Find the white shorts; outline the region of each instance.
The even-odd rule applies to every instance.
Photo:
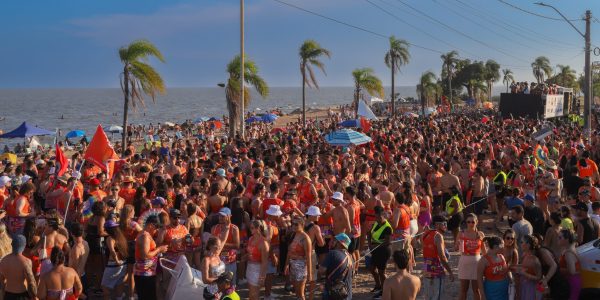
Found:
[[[411,220],[410,221],[410,236],[413,237],[418,233],[418,223],[417,219],[413,219]]]
[[[259,286],[260,269],[261,267],[259,263],[250,262],[247,264],[246,273],[246,278],[249,285],[255,286]]]
[[[458,266],[458,278],[462,280],[477,280],[477,264],[481,257],[478,255],[470,256],[472,255],[461,255],[459,259]]]

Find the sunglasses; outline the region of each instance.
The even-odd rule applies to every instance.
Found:
[[[506,240],[513,240],[516,238],[512,237],[507,237],[509,236],[503,238]]]

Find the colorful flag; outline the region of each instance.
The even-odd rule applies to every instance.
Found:
[[[360,119],[360,126],[363,130],[364,133],[368,133],[370,131],[371,127],[371,122],[367,119],[366,118],[361,116]]]
[[[67,159],[59,144],[56,144],[55,157],[56,155],[56,162],[59,164],[59,168],[57,172],[57,176],[59,177],[63,175],[67,170],[68,164]]]
[[[109,140],[101,126],[102,125],[98,125],[96,132],[93,137],[84,155],[84,159],[94,164],[102,169],[102,170],[107,172],[109,178],[112,178],[114,161],[119,159],[115,151],[111,145]]]

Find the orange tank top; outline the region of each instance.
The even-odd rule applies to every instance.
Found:
[[[423,257],[426,258],[439,258],[437,248],[434,239],[437,232],[436,230],[427,230],[423,236]]]
[[[502,280],[506,278],[506,274],[508,271],[508,267],[503,255],[497,253],[497,257],[501,259],[499,262],[494,262],[489,255],[485,255],[488,265],[485,267],[484,274],[485,279],[491,281],[498,281]]]
[[[280,244],[279,237],[279,229],[276,224],[266,221],[267,225],[271,228],[272,233],[272,237],[269,245],[276,246]]]
[[[566,252],[562,254],[559,260],[559,267],[563,273],[567,273],[563,271],[567,269],[567,266],[565,256]],[[578,259],[575,266],[576,268],[576,272],[580,272],[581,268],[581,265],[579,260]]]
[[[405,204],[401,204],[399,207],[400,211],[400,217],[397,225],[396,228],[401,230],[405,230],[409,228],[410,228],[410,210]]]
[[[17,217],[20,215],[26,215],[30,213],[31,212],[31,208],[30,206],[28,197],[24,196],[19,196],[18,198],[11,202],[9,206],[7,208],[7,215],[11,217]],[[21,210],[17,212],[19,202],[24,202],[24,204]]]
[[[481,251],[482,243],[481,239],[477,237],[473,239],[467,237],[463,234],[461,237],[461,240],[463,244],[463,253],[469,255],[479,255]]]
[[[258,244],[257,238],[253,237],[251,237],[249,241],[246,249],[249,256],[248,258],[249,262],[260,263],[261,261],[261,253]]]
[[[185,245],[184,241],[185,237],[188,233],[186,228],[182,225],[178,225],[174,228],[171,227],[167,229],[163,243],[169,246],[168,252],[174,253],[179,252],[183,252],[185,249]]]

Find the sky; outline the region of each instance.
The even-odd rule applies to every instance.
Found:
[[[504,2],[543,16],[557,18],[558,14],[550,8],[538,6],[527,0],[279,0],[349,24],[343,25],[272,0],[245,0],[245,39],[246,55],[257,63],[260,75],[272,86],[297,86],[301,85],[298,50],[304,40],[313,39],[332,52],[331,59],[324,59],[327,74],[317,73],[320,86],[352,86],[352,69],[371,67],[387,87],[391,83],[390,71],[383,62],[389,43],[386,37],[392,35],[410,42],[410,61],[396,77],[396,86],[415,85],[424,71],[432,71],[439,75],[441,66],[440,54],[456,49],[462,58],[481,60],[493,59],[514,72],[516,81],[533,81],[531,62],[538,56],[548,56],[552,65],[570,65],[579,74],[583,72],[584,56],[584,40],[568,23],[529,14],[511,7]],[[227,79],[226,65],[239,51],[239,0],[54,0],[32,0],[28,1],[0,1],[0,88],[93,88],[118,87],[121,64],[118,57],[118,48],[138,39],[146,39],[157,45],[167,62],[150,61],[163,76],[167,87],[213,87]],[[600,16],[600,1],[580,0],[543,0],[562,11],[568,18],[581,19],[587,8]],[[595,18],[591,25],[592,44],[600,45],[600,23]],[[585,22],[579,20],[573,22],[581,31],[585,31]],[[357,26],[370,32],[360,30],[347,25]],[[600,59],[592,54],[592,61]]]

